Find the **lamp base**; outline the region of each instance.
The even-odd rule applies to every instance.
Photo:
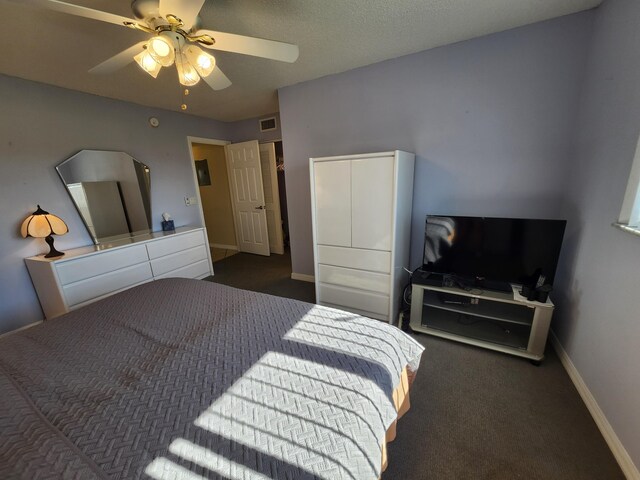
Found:
[[[50,249],[50,251],[43,257],[48,258],[53,258],[57,257],[62,256],[65,254],[62,252],[57,251],[54,247],[54,241],[53,237],[50,235],[46,237],[45,238],[45,242],[49,245]]]

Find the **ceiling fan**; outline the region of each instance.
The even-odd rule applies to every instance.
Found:
[[[125,17],[57,0],[18,0],[25,3],[64,13],[124,26],[146,32],[152,35],[149,39],[134,45],[92,68],[88,72],[101,74],[110,73],[123,67],[134,61],[148,74],[156,78],[162,67],[169,67],[175,64],[180,84],[188,87],[196,84],[202,79],[214,90],[220,90],[230,86],[231,82],[216,64],[214,57],[201,48],[237,53],[292,63],[298,59],[299,51],[297,45],[252,37],[201,29],[198,15],[206,0],[132,0],[131,7],[136,20]]]

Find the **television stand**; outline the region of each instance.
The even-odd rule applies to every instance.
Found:
[[[423,285],[438,286],[455,285],[457,284],[459,288],[490,290],[509,293],[512,291],[511,286],[508,282],[502,281],[497,281],[482,279],[473,279],[465,277],[461,277],[451,274],[446,274],[428,271],[421,268],[416,270],[413,276],[415,282]]]
[[[515,293],[515,287],[511,293],[476,289],[466,290],[457,288],[431,285],[414,282],[412,289],[410,324],[412,330],[529,359],[536,365],[543,359],[545,347],[554,306],[550,299],[545,303],[528,301]]]
[[[507,282],[486,280],[476,280],[473,288],[484,290],[488,290],[506,293],[512,293],[511,285]]]

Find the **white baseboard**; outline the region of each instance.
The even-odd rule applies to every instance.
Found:
[[[209,243],[209,246],[212,248],[216,248],[228,250],[233,250],[237,251],[238,250],[238,246],[236,245],[229,245],[213,243]]]
[[[0,333],[0,338],[7,336],[32,327],[40,324],[44,322],[41,320],[42,321],[37,321],[35,322],[5,333],[1,334]]]
[[[565,350],[561,344],[553,331],[551,331],[550,339],[553,347],[584,402],[622,470],[628,480],[640,480],[640,472],[636,466],[613,429],[600,407]]]
[[[306,281],[306,282],[315,283],[315,278],[313,275],[303,274],[292,272],[291,274],[291,278],[295,280]]]

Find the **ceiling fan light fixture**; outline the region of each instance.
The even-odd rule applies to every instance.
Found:
[[[134,56],[135,60],[142,69],[154,78],[157,78],[158,74],[162,67],[159,63],[156,62],[149,52],[146,47],[145,50]]]
[[[180,54],[178,58],[176,58],[176,66],[178,73],[179,81],[182,85],[187,86],[191,86],[195,85],[200,81],[200,77],[197,71],[188,61],[184,54]]]
[[[175,58],[175,52],[174,47],[169,40],[168,40],[163,36],[157,35],[149,41],[147,50],[153,59],[162,66],[167,67],[173,65]]]
[[[215,68],[216,64],[215,58],[194,45],[189,45],[184,51],[188,61],[196,70],[199,75],[204,78],[211,74]]]

